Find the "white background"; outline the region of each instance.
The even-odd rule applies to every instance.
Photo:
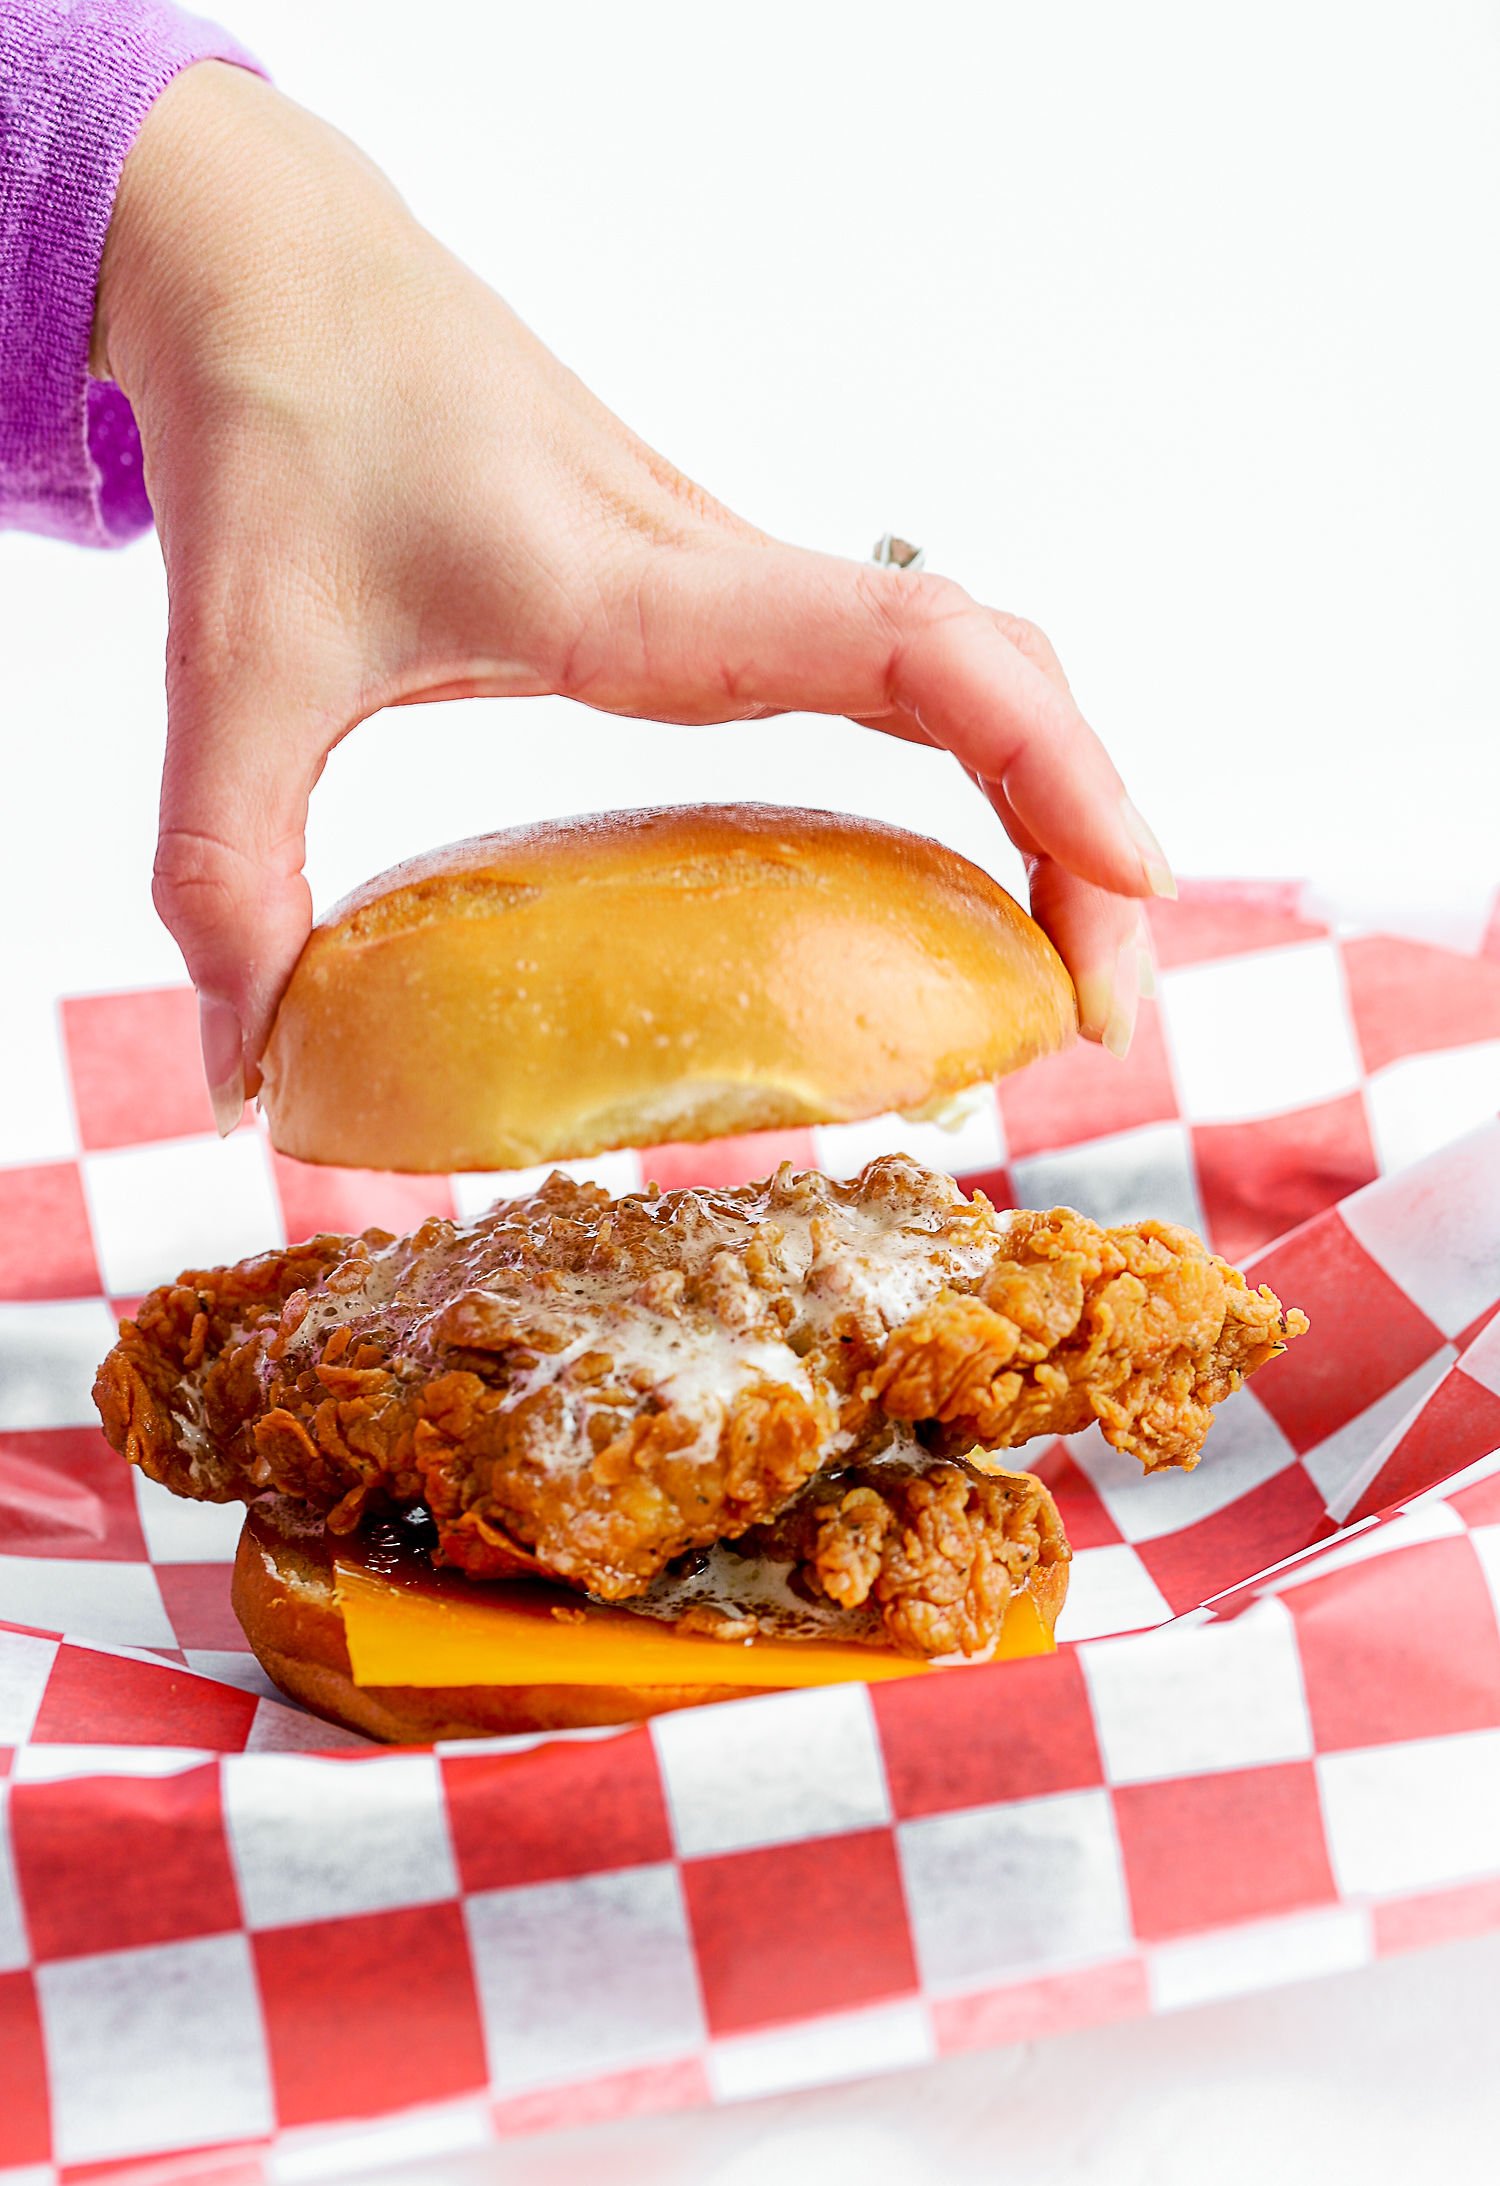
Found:
[[[421,0],[239,0],[231,20],[291,93],[337,120],[386,165],[424,220],[482,271],[633,426],[746,516],[795,540],[861,556],[888,526],[927,545],[932,564],[1047,628],[1133,791],[1183,872],[1326,874],[1371,867],[1412,886],[1496,863],[1500,454],[1500,15],[1492,4],[1117,7],[762,0],[762,5]],[[162,583],[150,543],[116,556],[0,538],[6,834],[0,925],[41,981],[87,989],[180,976],[148,903],[161,706]],[[947,759],[833,722],[696,730],[628,726],[548,701],[401,711],[368,724],[335,755],[314,806],[309,869],[319,902],[415,848],[544,812],[718,794],[830,802],[925,826],[1010,874],[999,828]]]
[[[483,272],[633,426],[746,516],[795,540],[861,556],[888,526],[926,544],[931,564],[1049,629],[1088,711],[1181,872],[1310,874],[1418,894],[1495,872],[1500,799],[1500,306],[1500,13],[1493,4],[1180,6],[889,4],[889,0],[460,5],[458,0],[238,0],[230,20],[290,93],[335,119],[387,167],[425,221]],[[0,1071],[0,1138],[8,1157],[66,1150],[26,1143],[23,1059],[52,993],[175,980],[181,970],[147,900],[161,744],[162,585],[151,544],[111,557],[8,536],[0,542],[4,854],[0,866],[9,1070]],[[1073,2037],[1078,2072],[1057,2081],[1063,2044],[991,2060],[1007,2109],[1061,2104],[1068,2125],[1050,2170],[1031,2139],[1024,2176],[1116,2185],[1193,2148],[1192,2177],[1237,2181],[1250,2144],[1287,2179],[1313,2178],[1354,2135],[1366,2177],[1411,2172],[1391,2089],[1452,2168],[1469,2113],[1431,2083],[1464,2026],[1492,2023],[1500,1950],[1446,1953],[1442,1981],[1403,1969],[1198,2015],[1197,2022]],[[719,794],[843,805],[928,829],[1012,876],[996,826],[947,761],[831,722],[695,731],[627,726],[544,701],[407,711],[369,723],[334,756],[313,811],[309,870],[319,902],[413,849],[542,813]],[[776,2114],[827,2132],[817,2171],[873,2124],[907,2178],[997,2145],[982,2060],[872,2091],[796,2098]],[[599,2175],[730,2178],[723,2120],[674,2120],[640,2142],[641,2127],[589,2138]],[[740,2154],[794,2175],[765,2110],[736,2121]],[[1397,2015],[1404,2032],[1388,2073],[1371,2078],[1369,2041]]]

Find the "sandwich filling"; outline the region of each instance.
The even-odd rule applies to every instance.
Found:
[[[419,1507],[431,1515],[436,1557],[480,1579],[532,1572],[730,1638],[834,1615],[913,1655],[983,1655],[993,1648],[1010,1594],[1068,1556],[1054,1504],[1037,1481],[997,1466],[988,1454],[1090,1425],[1149,1467],[1195,1464],[1215,1405],[1307,1325],[1178,1227],[1156,1223],[1106,1230],[1070,1212],[1004,1214],[904,1156],[883,1156],[846,1184],[785,1166],[764,1184],[612,1197],[563,1175],[465,1225],[433,1218],[410,1236],[325,1237],[224,1268],[189,1272],[147,1298],[100,1369],[95,1395],[113,1446],[175,1492],[222,1502],[276,1492],[321,1513],[332,1533]]]

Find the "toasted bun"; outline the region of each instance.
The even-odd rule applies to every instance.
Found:
[[[306,1161],[426,1172],[521,1168],[625,1145],[649,1145],[921,1109],[1067,1043],[1076,1030],[1076,998],[1064,967],[1040,929],[1000,886],[953,851],[924,838],[842,815],[751,804],[643,810],[553,822],[476,838],[405,863],[357,890],[316,926],[285,993],[261,1066],[272,1142]]]
[[[620,1724],[716,1700],[748,1697],[758,1687],[689,1685],[651,1688],[571,1684],[442,1688],[358,1685],[354,1682],[342,1615],[335,1595],[332,1551],[322,1526],[288,1502],[270,1497],[249,1508],[241,1535],[232,1582],[232,1604],[256,1657],[268,1674],[287,1695],[321,1717],[376,1740],[399,1744]]]

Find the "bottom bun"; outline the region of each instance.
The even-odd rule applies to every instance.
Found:
[[[283,1692],[316,1715],[376,1740],[406,1744],[629,1724],[671,1711],[788,1689],[785,1683],[551,1683],[452,1685],[361,1684],[355,1680],[335,1564],[352,1560],[394,1582],[398,1592],[440,1596],[452,1587],[451,1575],[435,1575],[424,1548],[406,1544],[387,1526],[359,1539],[330,1539],[321,1520],[291,1501],[268,1496],[248,1509],[234,1567],[231,1602],[258,1661]],[[1036,1566],[1016,1607],[1027,1601],[1032,1633],[1048,1645],[1067,1590],[1066,1557]],[[870,1647],[875,1676],[891,1650]],[[486,1591],[484,1582],[458,1582],[461,1593]],[[1037,1651],[1023,1640],[1017,1652]]]
[[[324,1719],[385,1743],[406,1744],[633,1723],[661,1713],[722,1700],[745,1698],[769,1689],[742,1685],[633,1686],[590,1684],[442,1687],[356,1685],[335,1587],[332,1547],[323,1528],[290,1503],[267,1498],[248,1509],[234,1568],[231,1603],[257,1659],[283,1693]]]

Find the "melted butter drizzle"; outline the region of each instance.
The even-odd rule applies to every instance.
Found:
[[[968,1201],[952,1180],[902,1156],[886,1156],[848,1187],[785,1167],[763,1186],[630,1196],[613,1204],[539,1193],[505,1202],[467,1226],[432,1217],[410,1237],[376,1245],[351,1239],[346,1257],[255,1335],[262,1388],[316,1365],[330,1337],[345,1325],[381,1343],[396,1374],[442,1371],[458,1307],[477,1325],[514,1323],[516,1340],[476,1346],[491,1353],[505,1411],[554,1386],[564,1397],[557,1430],[528,1444],[528,1455],[555,1470],[578,1469],[592,1460],[588,1424],[601,1405],[600,1387],[574,1372],[587,1353],[604,1353],[623,1419],[646,1402],[698,1421],[697,1449],[712,1458],[728,1411],[745,1388],[760,1381],[785,1386],[832,1418],[838,1412],[818,1355],[849,1313],[887,1333],[949,1288],[971,1288],[993,1263],[1003,1224],[988,1205]],[[172,1408],[181,1446],[190,1457],[209,1447],[200,1390],[188,1377]],[[824,1456],[839,1455],[849,1439],[831,1428]],[[689,1306],[679,1302],[684,1282],[702,1294]]]

